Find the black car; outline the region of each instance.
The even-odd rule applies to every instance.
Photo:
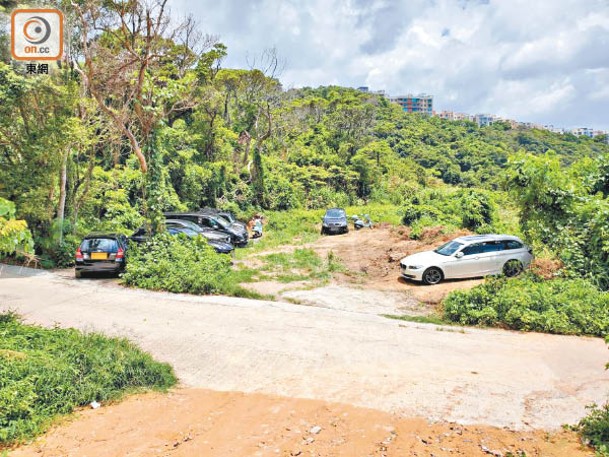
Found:
[[[187,228],[195,231],[200,234],[204,237],[209,241],[214,241],[224,243],[231,244],[231,237],[226,233],[221,231],[215,230],[208,228],[203,228],[191,221],[183,219],[165,219],[165,225],[167,229],[172,228]]]
[[[228,242],[224,241],[216,241],[207,239],[207,243],[218,253],[223,254],[229,254],[233,252],[234,246]],[[195,237],[203,234],[199,231],[190,228],[184,227],[172,226],[167,228],[168,233],[174,235],[183,234],[190,237]]]
[[[85,237],[77,249],[75,256],[76,263],[75,268],[75,274],[76,278],[81,278],[85,273],[92,272],[104,272],[116,274],[120,273],[124,269],[125,261],[125,255],[127,248],[127,238],[125,235],[112,233],[108,234],[102,233],[91,233]]]
[[[165,213],[165,217],[168,219],[188,220],[193,222],[204,229],[211,229],[223,232],[230,236],[232,245],[242,247],[247,245],[249,236],[247,230],[241,225],[237,223],[231,223],[222,217],[212,211],[204,211],[177,213]]]
[[[231,224],[236,224],[246,230],[247,226],[244,222],[238,220],[234,214],[230,211],[226,210],[222,210],[213,208],[206,207],[200,209],[199,212],[205,212],[209,213],[216,214],[223,218]]]
[[[346,233],[349,231],[348,226],[346,213],[344,209],[340,208],[331,208],[326,210],[326,212],[322,219],[322,225],[321,234],[342,233]]]
[[[195,237],[200,235],[206,238],[208,244],[215,249],[216,253],[229,254],[234,251],[234,247],[230,242],[228,235],[212,231],[206,231],[195,225],[195,227],[189,227],[186,225],[190,221],[177,221],[180,222],[185,222],[185,224],[173,223],[166,221],[166,229],[169,234],[173,235],[184,234],[190,237]],[[130,240],[134,242],[139,243],[146,241],[150,236],[144,227],[141,227],[131,235]]]

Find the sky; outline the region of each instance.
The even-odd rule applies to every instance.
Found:
[[[170,0],[175,17],[191,14],[200,22],[202,32],[215,35],[228,47],[228,56],[222,66],[229,68],[248,68],[248,63],[265,50],[274,47],[285,64],[279,79],[285,88],[310,86],[337,85],[351,87],[367,86],[372,90],[384,90],[391,95],[427,93],[434,96],[434,109],[470,113],[491,113],[505,118],[569,128],[587,127],[609,131],[609,0],[266,0]]]

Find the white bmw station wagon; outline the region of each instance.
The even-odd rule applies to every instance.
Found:
[[[533,253],[531,248],[523,243],[517,236],[489,234],[483,235],[463,236],[448,242],[434,250],[417,253],[402,259],[400,263],[402,277],[431,285],[436,284],[445,279],[478,277],[497,274],[504,274],[509,277],[518,275],[524,268],[528,267],[533,259]]]

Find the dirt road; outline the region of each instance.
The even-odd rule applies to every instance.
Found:
[[[265,395],[210,391],[199,389],[179,389],[166,395],[150,394],[132,397],[116,405],[106,405],[96,410],[86,409],[79,412],[74,420],[55,428],[34,443],[10,453],[10,457],[148,457],[152,456],[175,457],[205,456],[210,457],[339,457],[405,457],[409,456],[462,457],[516,456],[539,457],[591,457],[593,453],[582,445],[575,433],[566,431],[550,433],[540,431],[519,432],[482,426],[464,426],[446,423],[429,424],[423,419],[403,418],[383,412],[340,404]]]
[[[197,297],[126,289],[104,280],[76,280],[42,272],[0,265],[0,308],[17,310],[29,321],[47,325],[57,324],[129,337],[161,360],[171,363],[185,385],[216,390],[254,392],[345,403],[413,417],[511,427],[515,429],[556,429],[565,423],[573,423],[585,414],[585,404],[604,401],[609,390],[609,377],[603,368],[609,355],[602,339],[515,333],[495,330],[445,328],[428,325],[403,323],[360,312],[222,297]]]

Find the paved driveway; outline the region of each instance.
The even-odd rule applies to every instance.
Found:
[[[328,309],[282,303],[223,297],[200,297],[126,289],[107,279],[79,280],[51,273],[0,265],[0,309],[15,309],[30,322],[51,325],[71,326],[130,338],[159,359],[171,363],[185,385],[228,391],[259,392],[348,403],[411,416],[421,416],[430,419],[486,424],[521,429],[529,427],[551,429],[575,422],[585,414],[585,404],[605,401],[609,390],[609,377],[604,369],[609,353],[602,339],[530,334],[492,330],[451,328],[398,322],[374,315],[342,309]]]

